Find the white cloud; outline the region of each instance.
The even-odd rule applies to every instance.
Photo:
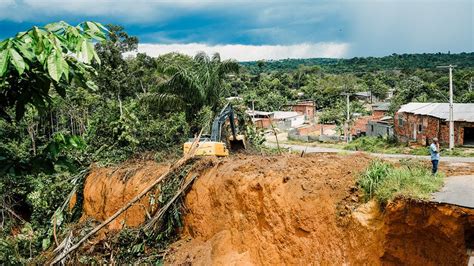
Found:
[[[392,53],[454,52],[465,52],[472,51],[474,47],[474,22],[473,18],[474,4],[473,0],[437,1],[416,0],[416,1],[399,3],[386,1],[374,3],[368,2],[353,4],[350,22],[353,27],[351,34],[352,52],[361,55],[384,55]]]
[[[119,18],[123,21],[130,22],[139,22],[162,21],[178,15],[182,15],[188,11],[206,8],[211,2],[192,0],[151,0],[72,0],[68,1],[60,0],[0,0],[0,20],[26,21],[31,20],[36,21],[40,21],[59,16],[63,17],[74,16],[90,16],[94,17],[105,16],[112,18]],[[172,12],[179,9],[180,13]]]
[[[196,43],[191,43],[187,44],[139,44],[138,52],[145,53],[150,56],[155,57],[168,53],[177,52],[191,56],[193,56],[197,53],[202,51],[208,54],[219,53],[222,59],[235,59],[239,61],[270,60],[275,60],[291,58],[341,58],[347,55],[349,48],[349,44],[345,43],[307,43],[291,45],[244,45],[238,44],[216,45],[211,45]]]

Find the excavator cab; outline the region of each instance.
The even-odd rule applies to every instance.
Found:
[[[201,138],[197,149],[195,155],[210,155],[223,157],[229,155],[229,149],[233,151],[237,151],[245,148],[245,137],[242,135],[236,135],[236,128],[234,118],[234,112],[231,104],[227,104],[222,110],[218,116],[214,120],[212,126],[211,136]],[[230,121],[229,121],[232,135],[228,137],[229,148],[227,146],[221,139],[222,133],[222,129],[227,119],[228,117]],[[184,153],[188,153],[192,145],[192,141],[191,138],[188,142],[184,143],[183,148]]]

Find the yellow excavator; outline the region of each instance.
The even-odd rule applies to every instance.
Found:
[[[229,118],[229,121],[232,135],[228,137],[228,141],[231,150],[236,150],[245,149],[245,137],[242,135],[237,135],[235,122],[234,111],[232,106],[229,102],[215,118],[212,125],[211,133],[210,137],[202,137],[199,142],[199,145],[196,151],[195,155],[228,156],[229,154],[229,150],[227,147],[226,143],[221,141],[222,129],[228,118]],[[193,143],[192,138],[188,142],[184,143],[183,148],[184,154],[188,153]]]

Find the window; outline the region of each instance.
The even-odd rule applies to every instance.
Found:
[[[423,128],[421,124],[419,124],[418,127],[418,132],[422,132]]]
[[[371,132],[374,132],[374,125],[371,125]]]
[[[402,117],[399,116],[398,118],[398,122],[399,126],[403,126],[403,121]]]

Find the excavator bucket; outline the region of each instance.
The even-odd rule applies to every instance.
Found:
[[[230,150],[235,151],[246,149],[245,143],[245,139],[244,135],[236,135],[235,140],[233,136],[230,136],[229,138]]]

